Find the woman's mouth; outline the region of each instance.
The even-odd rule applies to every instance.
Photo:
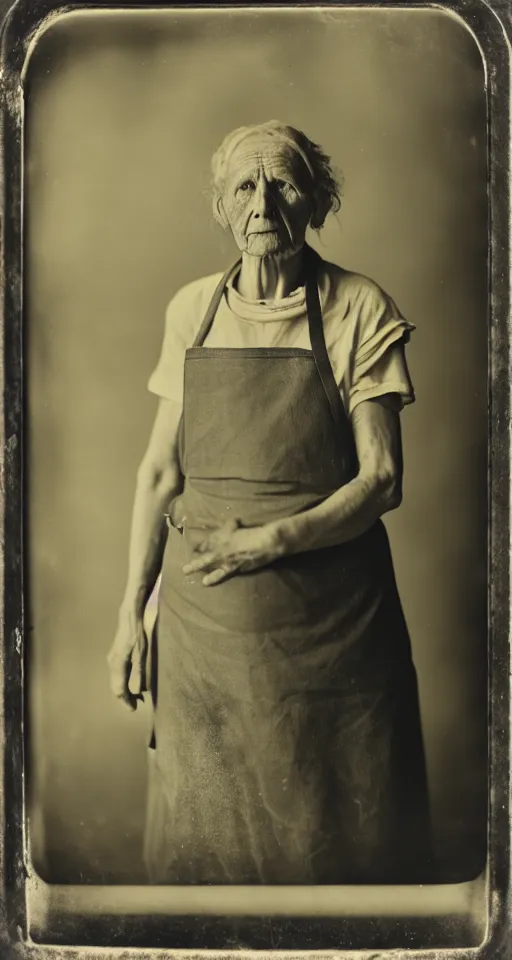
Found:
[[[259,229],[251,229],[248,233],[248,235],[262,235],[275,234],[279,232],[278,227],[276,226],[266,226],[268,227],[263,227]]]

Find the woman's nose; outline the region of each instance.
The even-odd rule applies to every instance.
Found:
[[[268,182],[262,178],[258,183],[254,195],[254,199],[253,214],[255,218],[266,218],[272,215],[273,211],[272,193]]]

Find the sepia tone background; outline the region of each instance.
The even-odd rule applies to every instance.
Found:
[[[26,196],[27,200],[26,367],[28,430],[27,500],[29,620],[30,839],[35,866],[47,881],[66,883],[143,882],[141,851],[149,713],[146,707],[131,716],[109,694],[105,662],[124,585],[130,514],[137,470],[157,404],[145,389],[160,348],[166,302],[184,282],[227,267],[236,251],[209,214],[209,159],[222,137],[233,127],[276,117],[301,128],[331,154],[345,177],[343,208],[313,243],[324,257],[375,278],[416,326],[408,354],[418,402],[403,413],[405,480],[403,507],[387,521],[418,671],[441,880],[467,880],[481,869],[486,851],[486,514],[487,236],[484,73],[476,43],[458,20],[439,11],[368,10],[198,11],[69,15],[60,19],[40,38],[30,61],[27,82]]]

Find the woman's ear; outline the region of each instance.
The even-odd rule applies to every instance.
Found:
[[[216,221],[225,229],[229,226],[228,222],[220,194],[215,194],[213,201],[213,214]]]
[[[326,218],[331,209],[331,199],[328,194],[321,192],[316,192],[313,198],[313,209],[310,221],[310,225],[312,229],[317,230],[322,228]]]

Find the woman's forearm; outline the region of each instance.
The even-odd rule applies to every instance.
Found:
[[[172,498],[181,492],[182,480],[179,469],[170,467],[164,471],[156,472],[143,464],[139,470],[131,525],[127,582],[120,612],[122,616],[140,618],[157,580],[160,571],[166,539],[165,513]]]
[[[352,420],[359,464],[359,471],[356,477],[318,505],[302,513],[277,522],[276,537],[283,554],[292,554],[337,545],[351,540],[365,533],[383,514],[398,507],[401,501],[402,477],[403,469],[399,415],[379,402],[365,401],[356,406]]]
[[[393,477],[387,475],[377,476],[366,476],[359,474],[356,478],[337,491],[321,503],[302,513],[275,522],[275,532],[280,552],[286,555],[333,546],[352,540],[366,532],[383,514],[399,506],[401,496]]]

